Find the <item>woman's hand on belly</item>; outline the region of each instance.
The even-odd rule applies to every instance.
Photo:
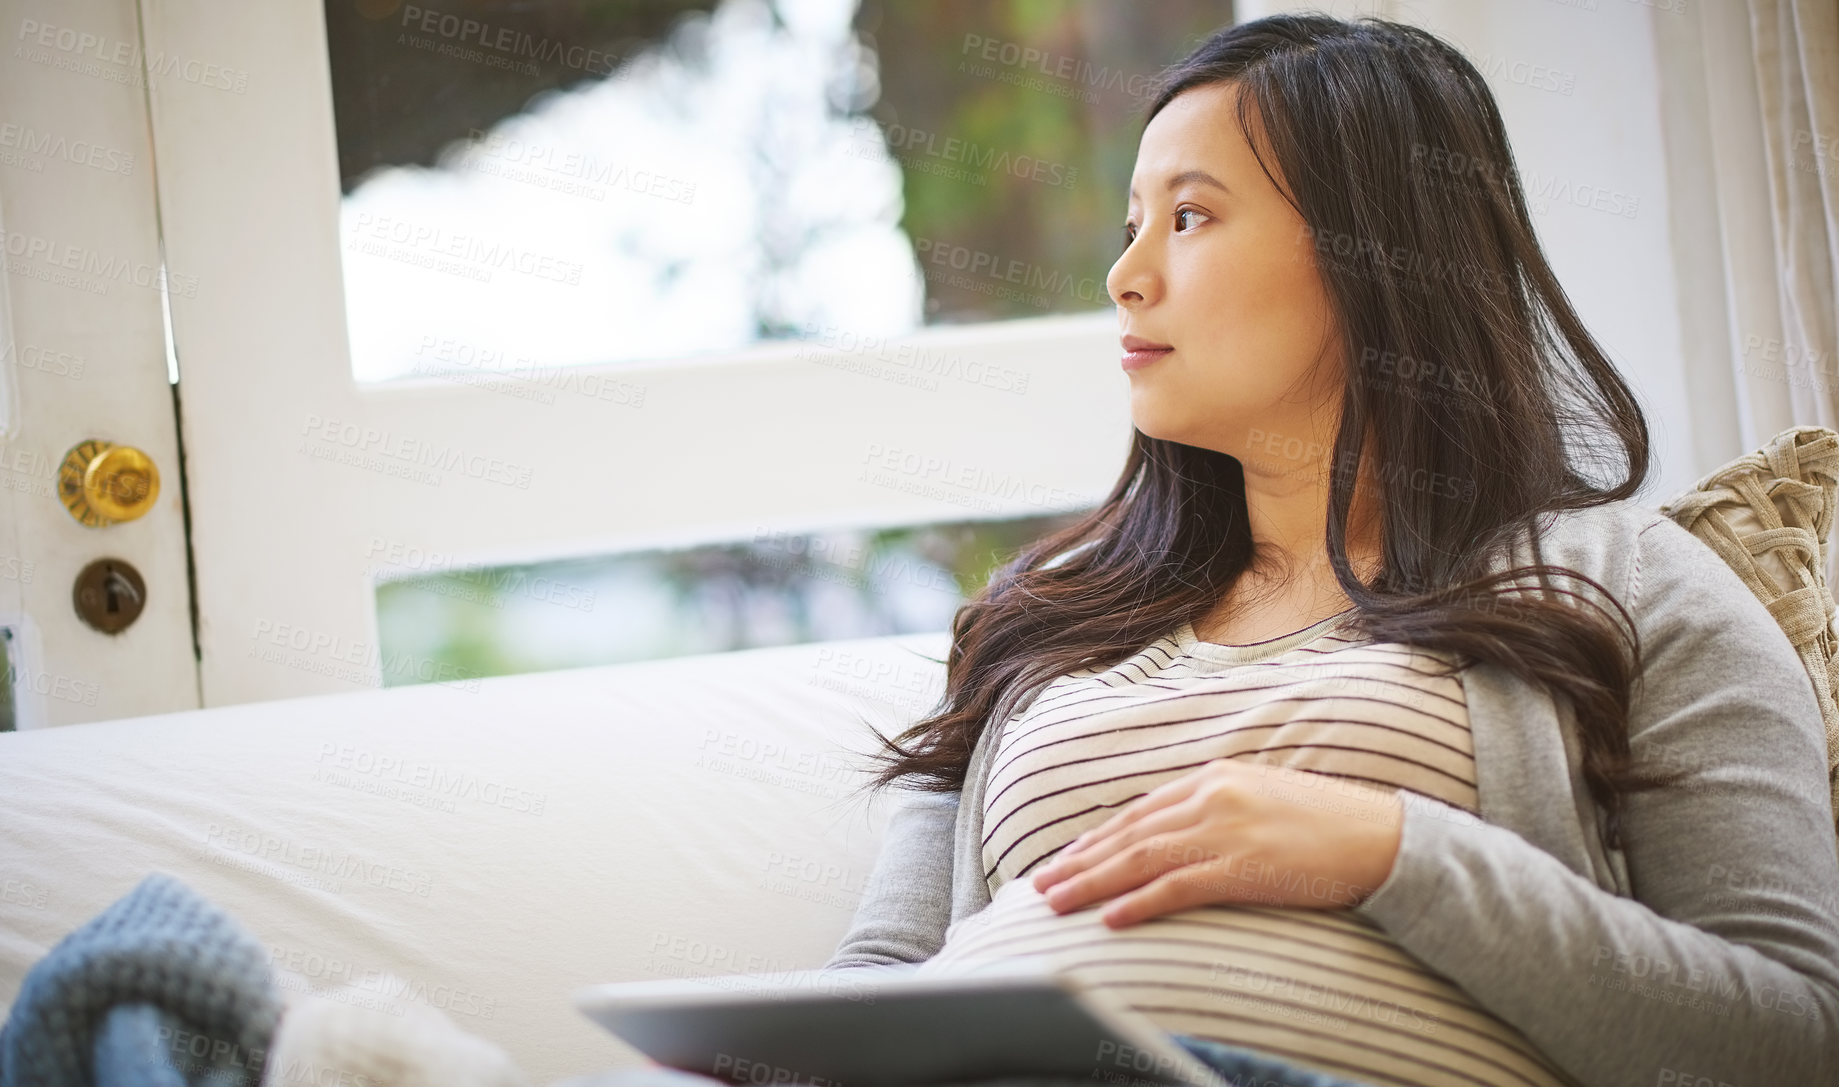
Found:
[[[1029,878],[1059,914],[1117,895],[1100,916],[1112,928],[1199,905],[1250,903],[1326,909],[1351,907],[1370,895],[1391,872],[1401,836],[1403,805],[1394,791],[1308,771],[1218,758],[1139,797],[1066,846]]]

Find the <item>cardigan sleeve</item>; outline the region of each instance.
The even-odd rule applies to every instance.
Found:
[[[1392,874],[1355,910],[1515,1027],[1586,1087],[1654,1083],[1806,1084],[1839,1082],[1839,870],[1821,716],[1806,671],[1770,613],[1714,551],[1669,519],[1639,531],[1629,607],[1643,650],[1641,680],[1631,694],[1630,738],[1636,761],[1684,771],[1676,785],[1627,797],[1622,836],[1632,898],[1605,891],[1517,834],[1425,797],[1409,796]]]
[[[941,950],[950,921],[954,830],[961,792],[939,793],[905,790],[885,823],[880,849],[849,929],[836,951],[821,969],[881,967],[923,963]]]

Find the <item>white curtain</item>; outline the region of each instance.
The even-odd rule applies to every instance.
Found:
[[[1786,376],[1793,422],[1834,426],[1839,417],[1839,300],[1835,296],[1836,268],[1839,264],[1839,0],[1749,0],[1751,36],[1768,177],[1768,192],[1779,289],[1780,343],[1747,344],[1757,364],[1775,363]]]
[[[1815,424],[1839,429],[1839,0],[1742,0],[1698,5],[1708,81],[1720,221],[1730,305],[1731,350],[1743,451],[1755,450],[1788,426]],[[1829,546],[1828,579],[1839,570],[1839,546]]]

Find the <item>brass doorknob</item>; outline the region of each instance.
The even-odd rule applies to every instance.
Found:
[[[91,438],[68,451],[60,467],[58,481],[60,497],[73,517],[87,526],[96,527],[137,519],[152,508],[159,494],[159,473],[152,459],[139,449]]]

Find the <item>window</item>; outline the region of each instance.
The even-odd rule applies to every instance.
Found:
[[[516,397],[548,397],[584,379],[578,367],[726,354],[775,341],[802,342],[840,366],[878,366],[884,376],[936,384],[951,358],[882,359],[874,345],[927,328],[1109,309],[1103,278],[1116,255],[1129,171],[1156,72],[1231,19],[1230,5],[1204,2],[884,0],[652,0],[612,5],[556,4],[513,9],[329,2],[327,16],[343,201],[341,249],[353,375],[367,384],[416,379],[485,383]],[[1014,518],[860,528],[794,539],[756,539],[531,566],[447,569],[435,555],[378,565],[378,601],[386,683],[466,681],[478,675],[871,634],[940,629],[1001,558],[1079,511],[1062,508]],[[1029,373],[989,368],[978,376],[1021,392]]]

